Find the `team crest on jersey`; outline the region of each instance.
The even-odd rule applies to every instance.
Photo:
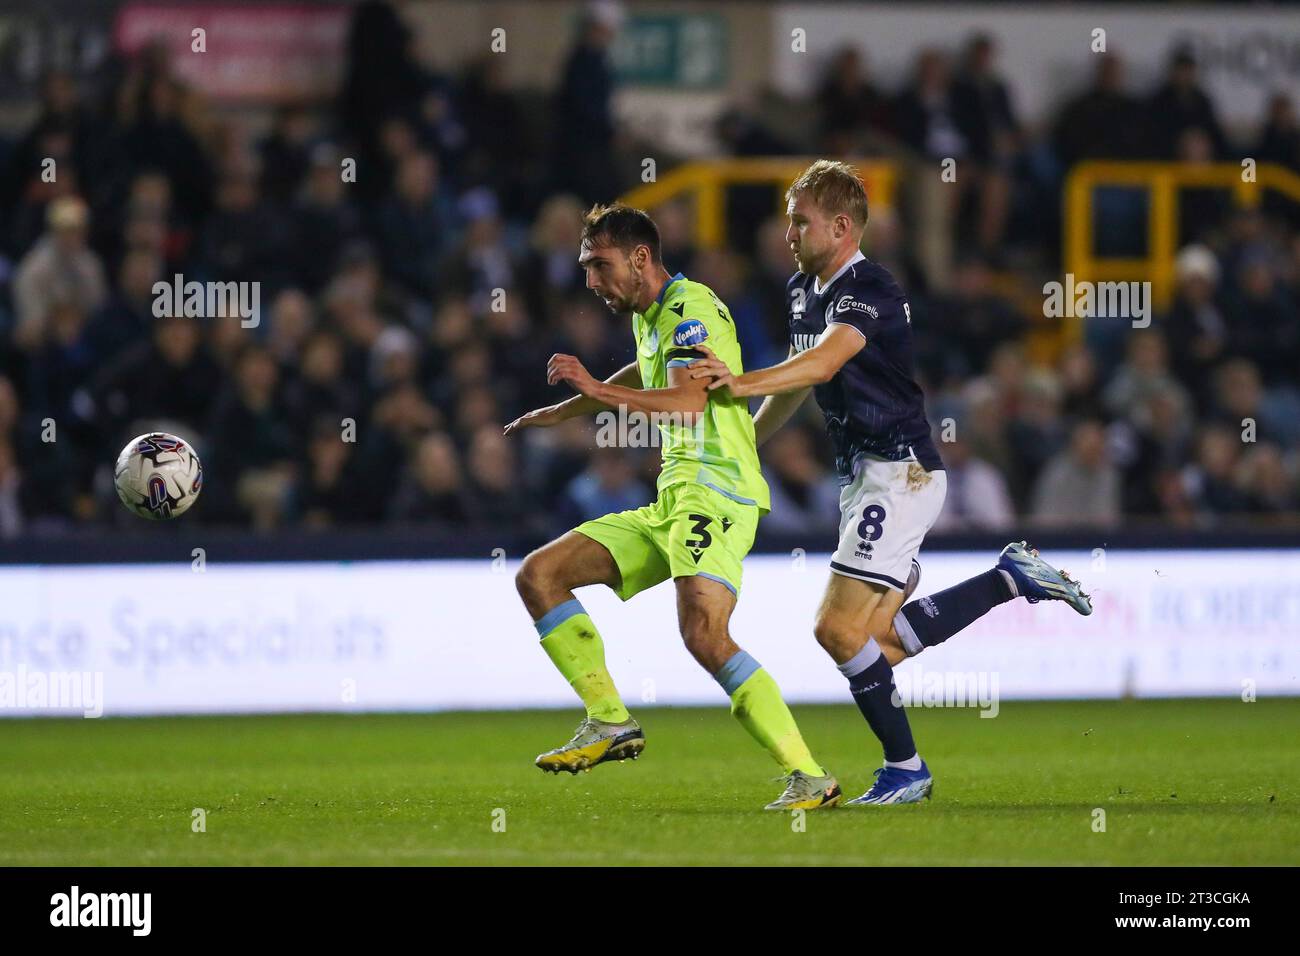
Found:
[[[857,301],[851,294],[846,294],[839,299],[834,308],[835,314],[841,314],[851,310],[863,313],[874,319],[879,319],[878,311],[875,306]]]
[[[657,327],[652,325],[646,337],[646,348],[648,352],[652,354],[658,350],[659,344],[659,335]]]
[[[703,343],[708,337],[708,330],[701,322],[694,320],[686,320],[675,328],[673,336],[673,344],[677,346],[693,346]]]

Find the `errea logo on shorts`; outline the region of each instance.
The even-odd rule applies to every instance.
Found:
[[[700,321],[688,320],[679,324],[674,330],[673,343],[678,346],[688,346],[702,344],[708,337],[708,330]]]

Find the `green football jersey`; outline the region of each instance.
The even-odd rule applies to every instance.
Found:
[[[663,464],[657,484],[659,491],[682,482],[701,483],[737,501],[770,510],[770,496],[759,466],[753,420],[746,402],[723,390],[712,392],[699,422],[680,416],[660,416],[659,425]],[[633,330],[637,346],[637,360],[644,389],[669,388],[668,369],[688,364],[700,355],[693,347],[704,343],[737,375],[744,371],[734,322],[725,304],[708,287],[676,274],[644,314],[633,313]]]

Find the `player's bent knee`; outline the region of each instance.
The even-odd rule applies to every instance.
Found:
[[[547,559],[540,550],[530,553],[523,561],[515,577],[516,589],[523,600],[532,610],[534,605],[544,601],[546,589],[550,578]]]
[[[723,666],[734,651],[728,631],[726,619],[703,613],[693,614],[683,614],[680,624],[683,643],[696,661],[712,673]]]
[[[834,657],[836,652],[849,644],[852,638],[851,629],[844,618],[837,615],[824,615],[817,618],[814,625],[814,635],[819,645]]]

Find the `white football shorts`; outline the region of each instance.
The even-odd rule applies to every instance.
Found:
[[[912,561],[918,554],[924,537],[938,518],[946,496],[946,471],[926,471],[917,460],[889,461],[863,456],[856,461],[854,479],[842,488],[840,500],[841,513],[838,548],[832,558],[831,567],[834,573],[882,585],[898,591],[904,590]]]

